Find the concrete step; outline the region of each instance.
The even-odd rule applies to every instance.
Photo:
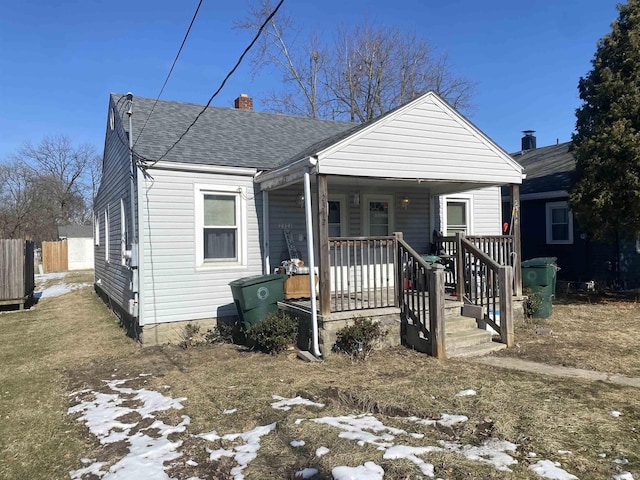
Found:
[[[472,318],[464,317],[459,315],[455,316],[445,316],[445,333],[460,331],[465,330],[473,330],[477,329],[477,324],[476,320]]]
[[[473,329],[449,332],[445,332],[445,345],[447,350],[454,349],[491,342],[492,335],[489,332],[476,328]]]
[[[498,342],[490,342],[460,348],[446,349],[446,354],[448,358],[477,357],[487,355],[493,352],[506,348],[506,345]]]

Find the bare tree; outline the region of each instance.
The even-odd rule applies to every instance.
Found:
[[[264,102],[270,110],[319,118],[347,119],[353,121],[366,122],[431,90],[436,92],[457,109],[469,112],[475,88],[474,83],[453,73],[446,55],[438,55],[428,42],[413,33],[404,32],[396,28],[373,24],[365,19],[362,24],[351,27],[338,27],[332,40],[323,44],[315,31],[305,40],[300,40],[302,29],[281,9],[269,24],[253,57],[253,65],[255,75],[268,67],[282,74],[283,88],[268,95]],[[257,0],[245,21],[237,23],[237,28],[256,29],[273,8],[272,0]]]
[[[69,138],[64,136],[46,137],[36,146],[27,141],[22,148],[7,161],[0,164],[0,236],[10,238],[29,237],[39,241],[56,239],[57,226],[68,224],[83,224],[91,219],[92,201],[97,186],[100,158],[95,155],[92,147],[88,145],[74,146]]]

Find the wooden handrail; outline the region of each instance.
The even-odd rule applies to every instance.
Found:
[[[484,252],[476,247],[475,245],[466,239],[466,237],[462,237],[461,240],[467,250],[471,251],[476,257],[481,258],[483,262],[487,264],[494,272],[498,273],[502,265],[500,265]]]

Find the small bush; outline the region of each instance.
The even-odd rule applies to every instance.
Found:
[[[203,343],[202,335],[200,333],[200,326],[191,323],[187,323],[180,334],[180,340],[179,345],[186,349],[188,349],[192,347]]]
[[[541,308],[543,301],[542,293],[534,292],[531,288],[527,287],[523,289],[523,294],[526,298],[523,304],[524,313],[527,318],[530,318]]]
[[[374,348],[386,335],[378,323],[373,323],[371,319],[367,318],[355,318],[353,324],[345,327],[337,332],[336,348],[341,351],[349,355],[355,360],[365,360]]]
[[[218,321],[217,325],[212,329],[208,329],[205,335],[205,340],[208,344],[231,343],[233,344],[238,335],[237,323],[233,323]]]
[[[279,311],[267,315],[265,320],[252,326],[247,330],[247,337],[254,346],[254,348],[272,354],[280,353],[296,342],[298,331],[298,323],[285,313]]]

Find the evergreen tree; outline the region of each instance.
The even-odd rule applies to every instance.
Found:
[[[612,32],[599,40],[590,73],[579,81],[579,94],[583,104],[577,111],[576,133],[572,136],[576,160],[576,172],[569,198],[571,207],[582,228],[595,239],[614,239],[618,248],[620,240],[640,238],[640,0],[628,0],[627,4],[618,6],[619,18],[612,23]]]

